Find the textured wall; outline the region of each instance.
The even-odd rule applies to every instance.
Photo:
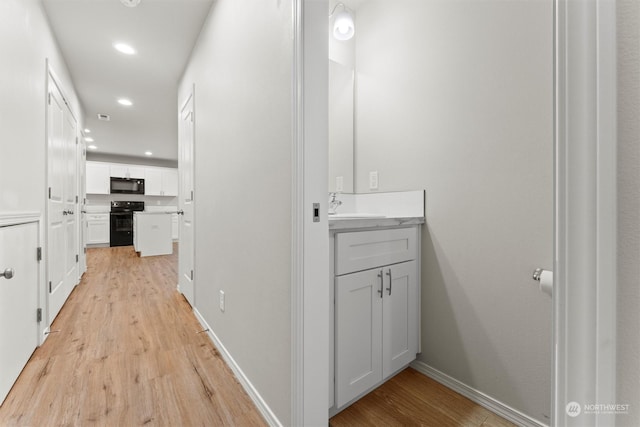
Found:
[[[640,2],[625,0],[618,2],[618,182],[618,287],[617,291],[618,305],[617,354],[617,403],[630,405],[629,415],[618,415],[616,423],[622,427],[640,426],[640,174]]]
[[[252,0],[220,0],[214,3],[180,84],[178,103],[182,104],[191,86],[195,82],[195,252],[196,307],[254,386],[283,424],[289,424],[291,391],[291,340],[290,336],[291,240],[292,61],[293,43],[291,36],[292,2]],[[218,290],[224,290],[226,297],[226,310],[223,314],[218,308]]]
[[[536,266],[551,269],[553,241],[553,79],[553,1],[422,1],[408,0],[389,2],[373,0],[365,2],[357,9],[356,192],[368,192],[368,171],[378,171],[380,191],[426,189],[427,209],[422,248],[422,362],[542,422],[549,423],[552,357],[551,338],[551,297],[539,292],[530,275]]]

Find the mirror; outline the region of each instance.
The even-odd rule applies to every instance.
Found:
[[[328,187],[330,192],[338,192],[353,193],[355,188],[354,181],[354,163],[355,159],[354,126],[355,54],[355,37],[345,41],[337,40],[330,35],[329,44],[329,152],[328,174],[329,180]],[[332,0],[330,4],[330,11],[334,9],[338,1]],[[330,18],[328,23],[331,27],[334,18]]]

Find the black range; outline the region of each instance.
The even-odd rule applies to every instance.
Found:
[[[144,211],[144,202],[140,201],[111,201],[110,222],[110,246],[124,246],[133,245],[133,213],[136,211]]]

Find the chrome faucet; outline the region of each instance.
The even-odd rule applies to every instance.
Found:
[[[338,200],[337,199],[337,194],[336,192],[333,192],[329,193],[330,198],[329,203],[329,214],[336,214],[336,211],[339,206],[342,205],[342,201]]]

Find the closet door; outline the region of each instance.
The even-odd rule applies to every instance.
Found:
[[[77,187],[77,128],[75,120],[55,82],[50,78],[47,110],[48,174],[47,235],[47,250],[45,258],[47,267],[48,313],[49,325],[57,314],[78,280],[77,268],[79,256],[77,248],[77,219],[78,214],[76,205]]]
[[[38,305],[38,264],[36,254],[38,243],[38,226],[36,222],[31,223],[0,227],[0,273],[11,272],[0,278],[0,405],[2,403],[23,368],[38,344],[38,327],[36,314]]]

